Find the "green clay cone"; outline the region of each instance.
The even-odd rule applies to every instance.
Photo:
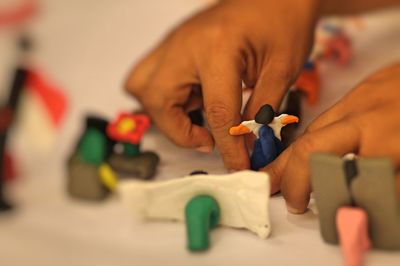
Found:
[[[78,147],[78,153],[81,159],[86,162],[95,165],[99,165],[105,160],[107,151],[107,140],[103,133],[98,130],[93,128],[87,129],[82,138]]]
[[[202,251],[208,249],[209,245],[209,231],[217,226],[219,222],[220,218],[220,209],[216,200],[210,196],[201,195],[195,197],[190,200],[186,206],[185,210],[187,233],[188,242],[188,246],[189,250],[194,251]]]

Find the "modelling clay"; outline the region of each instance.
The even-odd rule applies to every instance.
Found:
[[[18,6],[13,7],[8,10],[0,10],[0,28],[2,27],[9,26],[22,23],[33,16],[36,13],[37,9],[37,5],[36,0],[25,0],[24,2],[20,3],[22,1],[18,1]]]
[[[99,172],[98,165],[89,164],[84,161],[77,154],[72,156],[72,157],[68,163],[68,176],[67,189],[71,196],[82,199],[91,200],[101,200],[105,198],[109,194],[109,190],[103,184]]]
[[[6,182],[8,182],[13,181],[16,177],[17,174],[15,169],[13,157],[6,151],[4,154],[4,159],[3,157],[4,163],[3,161],[4,166],[3,173],[3,177],[4,177]]]
[[[257,138],[254,143],[253,150],[251,157],[251,170],[257,170],[267,165],[275,159],[283,150],[283,145],[281,141],[281,130],[285,125],[298,122],[298,117],[292,116],[286,114],[282,114],[276,117],[273,108],[267,104],[261,107],[257,113],[254,120],[248,121],[244,121],[238,126],[230,128],[229,133],[232,135],[240,135],[250,133],[252,132]]]
[[[141,179],[151,179],[155,174],[160,160],[157,154],[150,152],[144,152],[134,157],[129,157],[122,154],[113,154],[109,157],[108,162],[113,169],[117,172],[123,175],[132,176]]]
[[[194,170],[196,171],[192,171],[189,175],[201,175],[199,174],[203,175],[207,175],[208,173],[208,172],[201,170]]]
[[[317,65],[309,63],[309,66],[303,69],[295,83],[295,87],[306,94],[307,100],[310,105],[315,105],[318,99],[320,90],[320,81],[318,69]]]
[[[10,125],[13,121],[12,117],[14,117],[19,107],[22,91],[26,82],[27,78],[27,70],[24,68],[17,68],[15,71],[14,77],[6,104],[6,108],[10,110],[13,115],[8,123]],[[6,199],[4,194],[5,190],[4,183],[5,179],[4,174],[4,155],[7,143],[8,133],[8,125],[4,129],[0,131],[0,212],[10,210],[12,206]]]
[[[84,161],[91,164],[99,165],[106,159],[107,151],[107,142],[106,138],[103,133],[98,130],[94,128],[90,128],[86,130],[86,131],[80,141],[78,148],[78,153],[82,159]]]
[[[323,239],[327,242],[333,244],[338,244],[338,237],[336,229],[336,216],[338,208],[345,206],[351,206],[352,200],[347,184],[347,180],[344,171],[344,164],[343,159],[335,155],[319,153],[311,154],[310,167],[313,191],[319,213],[320,231]]]
[[[120,113],[116,120],[110,123],[107,127],[107,134],[113,139],[117,141],[132,144],[139,144],[142,137],[144,133],[150,126],[150,120],[146,115],[142,114],[138,114]]]
[[[319,211],[321,232],[324,240],[330,243],[337,243],[337,236],[335,230],[332,225],[338,208],[345,206],[353,206],[364,209],[368,216],[370,237],[373,247],[383,249],[400,249],[400,204],[396,188],[396,179],[393,165],[389,159],[381,158],[352,158],[353,162],[348,162],[346,157],[343,159],[335,155],[321,154],[313,154],[311,157],[311,169],[312,183],[317,206]]]
[[[370,249],[371,243],[368,234],[368,217],[366,213],[363,209],[359,208],[347,207],[342,207],[338,209],[336,217],[337,229],[339,235],[339,239],[346,266],[363,266],[363,256],[366,251]]]
[[[96,129],[102,133],[105,138],[107,142],[107,151],[106,149],[107,158],[110,155],[113,150],[116,143],[116,142],[107,136],[106,130],[109,123],[107,120],[101,117],[93,115],[87,115],[85,121],[86,126],[85,130],[90,129],[88,128]]]
[[[98,169],[100,178],[100,179],[103,185],[109,189],[111,191],[115,191],[117,186],[118,180],[117,176],[116,175],[109,165],[105,163],[103,163],[103,165],[102,163]]]
[[[140,154],[140,146],[139,144],[123,143],[123,153],[128,157],[132,157],[136,156]]]
[[[161,182],[154,182],[150,183],[137,181],[121,182],[119,188],[122,198],[131,210],[136,210],[138,214],[142,217],[150,219],[160,219],[181,221],[185,221],[185,208],[187,204],[193,197],[201,195],[206,195],[215,199],[218,203],[220,210],[220,224],[235,228],[245,228],[255,233],[262,238],[268,238],[271,229],[268,212],[268,206],[270,191],[269,175],[263,172],[243,171],[225,175],[197,175]]]
[[[286,113],[286,114],[298,117],[300,121],[302,110],[301,103],[302,105],[301,97],[302,99],[302,92],[298,90],[290,90],[287,97],[286,106],[283,112],[281,113]],[[288,147],[290,143],[294,141],[296,135],[296,131],[300,124],[300,122],[299,123],[295,123],[289,124],[284,127],[281,132],[282,140],[283,145],[284,143],[284,147]]]
[[[400,249],[400,204],[396,189],[396,180],[393,163],[388,159],[382,158],[360,158],[358,161],[358,169],[359,173],[357,178],[352,182],[351,189],[356,205],[362,208],[367,212],[370,226],[370,236],[374,247],[382,249]]]
[[[213,198],[209,196],[205,195],[199,195],[191,199],[187,204],[185,208],[185,219],[187,231],[188,244],[188,248],[192,251],[200,251],[208,249],[209,245],[209,230],[213,229],[219,224],[220,216],[220,209],[217,201]]]

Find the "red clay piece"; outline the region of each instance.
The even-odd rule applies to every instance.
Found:
[[[363,256],[365,252],[371,248],[371,242],[369,238],[368,231],[368,218],[367,214],[364,210],[360,208],[348,207],[342,207],[337,210],[336,220],[337,230],[339,235],[340,243],[346,266],[363,266]]]
[[[0,10],[0,28],[4,26],[8,26],[20,23],[22,23],[27,20],[35,14],[37,10],[37,4],[35,0],[26,0],[25,2],[14,8],[10,8],[9,10]]]
[[[346,65],[350,61],[351,55],[351,44],[348,38],[345,34],[341,33],[340,33],[326,43],[326,50],[324,54],[322,55],[322,59],[332,60],[337,63],[341,65]]]
[[[107,129],[107,133],[109,137],[117,141],[125,142],[133,144],[139,144],[142,137],[144,133],[150,126],[150,120],[147,115],[140,114],[120,113],[117,119],[108,125]]]
[[[6,151],[3,158],[4,162],[3,161],[4,166],[3,171],[4,171],[3,175],[5,179],[6,183],[7,182],[13,181],[16,177],[16,172],[13,159],[10,154]]]
[[[308,68],[303,69],[298,78],[295,84],[295,87],[306,94],[308,104],[312,105],[316,104],[318,99],[320,88],[320,80],[317,66],[314,67],[310,69]]]

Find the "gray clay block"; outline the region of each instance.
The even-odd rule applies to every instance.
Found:
[[[319,212],[320,229],[322,237],[327,243],[336,244],[338,243],[338,235],[336,229],[336,213],[339,207],[346,206],[350,206],[352,202],[344,171],[344,160],[338,156],[330,154],[317,153],[311,155],[311,177],[313,192],[316,200],[316,204]]]
[[[392,163],[387,159],[382,158],[374,159],[365,158],[358,161],[359,169],[359,176],[352,182],[351,189],[356,205],[367,211],[370,231],[370,236],[374,247],[384,249],[400,249],[400,216],[399,201],[396,190],[396,179]]]
[[[108,162],[113,169],[117,172],[121,174],[135,177],[141,179],[151,179],[155,174],[160,160],[157,154],[150,152],[144,152],[134,157],[130,157],[120,154],[113,154],[109,157]]]
[[[110,193],[104,186],[101,182],[98,172],[98,166],[84,162],[76,153],[71,158],[68,163],[68,174],[67,189],[70,195],[77,198],[89,200],[101,200],[105,198]]]

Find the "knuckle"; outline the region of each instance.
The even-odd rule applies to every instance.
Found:
[[[296,68],[296,64],[286,59],[275,59],[274,62],[273,71],[268,73],[268,75],[273,75],[276,81],[277,80],[284,80],[288,83],[286,84],[291,84],[295,82],[296,80],[296,73],[298,72]]]
[[[172,141],[177,145],[181,147],[191,147],[192,145],[192,140],[193,140],[191,132],[191,127],[189,123],[183,123],[178,131],[177,131],[173,134],[171,136]]]
[[[144,90],[143,81],[142,83],[136,71],[133,71],[130,75],[126,80],[124,84],[124,88],[126,92],[138,98],[142,95],[142,91]]]
[[[294,150],[296,155],[299,156],[307,156],[316,151],[317,151],[317,147],[312,137],[308,135],[304,135],[304,136],[294,143]]]
[[[207,120],[211,128],[215,130],[224,129],[225,129],[230,126],[233,125],[234,119],[233,112],[224,104],[218,103],[220,104],[213,104],[206,108],[205,112],[206,114]]]

